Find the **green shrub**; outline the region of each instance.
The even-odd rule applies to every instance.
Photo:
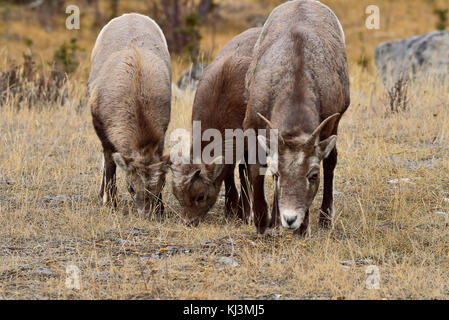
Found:
[[[60,48],[55,51],[53,61],[56,67],[60,70],[68,74],[73,73],[77,68],[79,64],[77,57],[77,53],[80,48],[77,43],[77,39],[73,37],[70,41],[70,44],[63,43]]]

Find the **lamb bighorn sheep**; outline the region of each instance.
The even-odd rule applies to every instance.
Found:
[[[333,202],[333,181],[334,171],[337,161],[337,128],[341,117],[350,104],[349,85],[344,33],[336,16],[328,7],[315,0],[297,0],[287,2],[275,8],[264,25],[262,32],[254,48],[254,55],[246,77],[246,85],[248,100],[247,112],[243,125],[245,129],[275,128],[279,131],[278,148],[278,170],[276,174],[276,189],[270,223],[268,219],[268,209],[264,191],[264,176],[259,174],[260,164],[250,165],[249,175],[253,190],[252,198],[255,224],[259,232],[263,233],[268,226],[276,225],[280,219],[283,227],[296,230],[303,235],[308,230],[309,208],[318,190],[320,177],[320,163],[323,159],[324,175],[324,191],[320,217],[320,225],[329,226],[334,215]],[[259,144],[266,148],[267,143],[263,136],[258,136]]]
[[[143,15],[133,13],[123,15],[112,20],[102,29],[97,39],[91,55],[91,70],[88,81],[89,101],[95,130],[102,144],[104,156],[104,167],[100,195],[105,203],[112,203],[116,206],[116,164],[125,171],[127,186],[133,198],[139,214],[146,214],[154,208],[163,211],[161,195],[169,160],[169,156],[163,156],[164,139],[170,118],[171,96],[171,61],[165,38],[159,26],[151,19]]]
[[[254,45],[262,28],[252,28],[238,35],[225,45],[211,64],[205,69],[199,82],[194,101],[192,115],[192,121],[201,121],[201,136],[205,130],[212,128],[219,130],[223,138],[227,129],[241,129],[246,109],[246,101],[244,96],[245,86],[245,75],[250,63]],[[173,192],[183,208],[183,218],[195,226],[216,202],[223,180],[225,184],[225,208],[227,215],[237,215],[245,220],[244,212],[248,212],[249,205],[247,185],[245,175],[246,170],[243,164],[239,165],[239,171],[241,182],[241,196],[239,202],[239,195],[235,184],[234,173],[235,164],[200,163],[202,164],[186,164],[172,165],[173,173]],[[197,141],[201,146],[201,152],[207,144],[203,141]],[[221,150],[225,150],[225,141]]]

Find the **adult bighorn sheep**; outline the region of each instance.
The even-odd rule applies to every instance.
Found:
[[[198,85],[194,101],[192,115],[192,121],[201,121],[201,137],[205,130],[212,128],[219,130],[224,139],[226,129],[241,129],[246,109],[246,101],[244,97],[245,85],[245,75],[250,63],[254,45],[262,28],[252,28],[238,35],[225,45],[214,60],[204,71]],[[239,195],[235,184],[234,173],[235,164],[219,164],[215,162],[207,164],[203,163],[197,164],[184,164],[172,165],[173,177],[173,192],[183,208],[183,218],[195,226],[216,202],[223,180],[225,184],[225,210],[227,215],[237,215],[245,220],[244,212],[249,212],[249,203],[247,185],[245,175],[246,170],[243,164],[239,165],[239,172],[241,183],[241,196],[239,202]],[[192,141],[192,145],[197,142],[201,147],[201,153],[207,144],[203,141]],[[223,139],[222,150],[225,150],[225,143]],[[203,139],[194,136],[193,139]]]
[[[260,36],[254,48],[254,55],[246,77],[246,85],[248,100],[247,112],[243,125],[245,129],[278,128],[278,170],[276,174],[276,187],[270,223],[268,219],[268,209],[264,191],[264,176],[259,174],[259,164],[250,165],[249,175],[253,190],[252,198],[255,224],[259,232],[263,233],[268,225],[272,226],[278,224],[279,214],[283,227],[296,230],[301,234],[305,234],[308,228],[309,208],[318,190],[320,178],[320,163],[323,159],[324,175],[324,189],[320,220],[321,226],[329,226],[334,215],[333,202],[333,179],[337,158],[336,140],[338,123],[350,103],[349,85],[344,33],[336,16],[328,7],[315,0],[298,0],[287,2],[275,8],[264,25]],[[267,148],[266,139],[262,136],[258,136],[259,144]]]
[[[110,203],[116,204],[116,164],[125,171],[127,186],[135,202],[139,215],[146,214],[151,210],[156,209],[163,212],[161,193],[168,167],[169,157],[163,156],[164,138],[170,118],[171,96],[171,61],[165,38],[159,26],[147,16],[133,13],[123,15],[110,21],[101,31],[97,39],[91,55],[91,70],[88,82],[89,100],[95,130],[102,144],[104,156],[104,168],[100,194],[105,204]]]

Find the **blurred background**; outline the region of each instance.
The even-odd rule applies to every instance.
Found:
[[[111,19],[124,13],[137,12],[150,16],[162,27],[168,42],[173,62],[174,81],[178,78],[182,71],[191,65],[199,62],[208,63],[224,44],[241,31],[254,26],[261,26],[273,8],[285,1],[273,0],[127,0],[77,0],[73,1],[55,0],[0,0],[0,55],[3,67],[28,63],[40,70],[48,68],[74,76],[81,80],[87,79],[89,68],[89,56],[97,35],[103,26]],[[342,24],[345,32],[350,66],[360,68],[370,73],[374,73],[374,49],[381,42],[422,34],[435,30],[448,29],[448,0],[322,0],[336,13]],[[365,12],[366,7],[374,4],[380,8],[380,28],[376,30],[368,30],[364,24],[368,16]],[[65,22],[68,16],[65,9],[69,5],[77,5],[80,10],[80,30],[67,30]]]

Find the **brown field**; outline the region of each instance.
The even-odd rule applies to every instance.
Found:
[[[164,193],[166,216],[150,220],[139,219],[125,190],[122,171],[118,176],[120,201],[118,210],[102,207],[98,197],[101,175],[101,146],[91,124],[90,111],[83,105],[89,66],[88,58],[98,31],[82,25],[79,31],[65,30],[63,14],[51,31],[41,28],[33,18],[33,13],[13,7],[9,22],[0,21],[0,72],[21,61],[25,37],[33,39],[33,52],[37,61],[49,61],[57,47],[74,36],[84,50],[80,54],[80,65],[65,86],[69,94],[64,103],[37,104],[28,109],[28,100],[21,101],[22,108],[17,111],[15,99],[7,100],[0,108],[0,299],[337,299],[449,299],[449,100],[448,83],[425,82],[409,87],[409,111],[391,114],[386,93],[376,79],[373,61],[374,49],[380,42],[433,31],[436,21],[432,7],[448,5],[446,1],[406,0],[375,1],[355,0],[324,0],[336,13],[345,28],[351,79],[351,105],[341,121],[339,136],[339,160],[336,171],[335,198],[336,219],[334,230],[320,230],[317,223],[321,192],[317,196],[311,211],[311,235],[304,239],[283,230],[257,235],[254,227],[224,219],[222,196],[204,221],[196,228],[186,227],[179,216],[180,208],[171,191],[171,173]],[[216,52],[238,32],[248,27],[240,16],[258,13],[268,14],[277,1],[220,1],[234,20],[220,23],[213,49],[210,30],[204,27],[202,49]],[[193,93],[173,99],[171,123],[167,137],[172,129],[189,126]],[[381,30],[373,31],[365,29],[365,6],[376,3],[381,9]],[[80,290],[66,289],[67,265],[75,265],[81,271]],[[379,267],[380,289],[365,288],[368,265]],[[146,10],[138,1],[123,1],[119,12]],[[184,59],[173,56],[173,80],[188,65]],[[231,257],[238,265],[227,265],[220,262],[222,257]],[[364,54],[368,60],[368,68],[364,69],[357,63]],[[268,200],[273,190],[270,177],[267,182]],[[45,74],[49,66],[44,62],[39,71]],[[231,8],[243,8],[233,15]]]

